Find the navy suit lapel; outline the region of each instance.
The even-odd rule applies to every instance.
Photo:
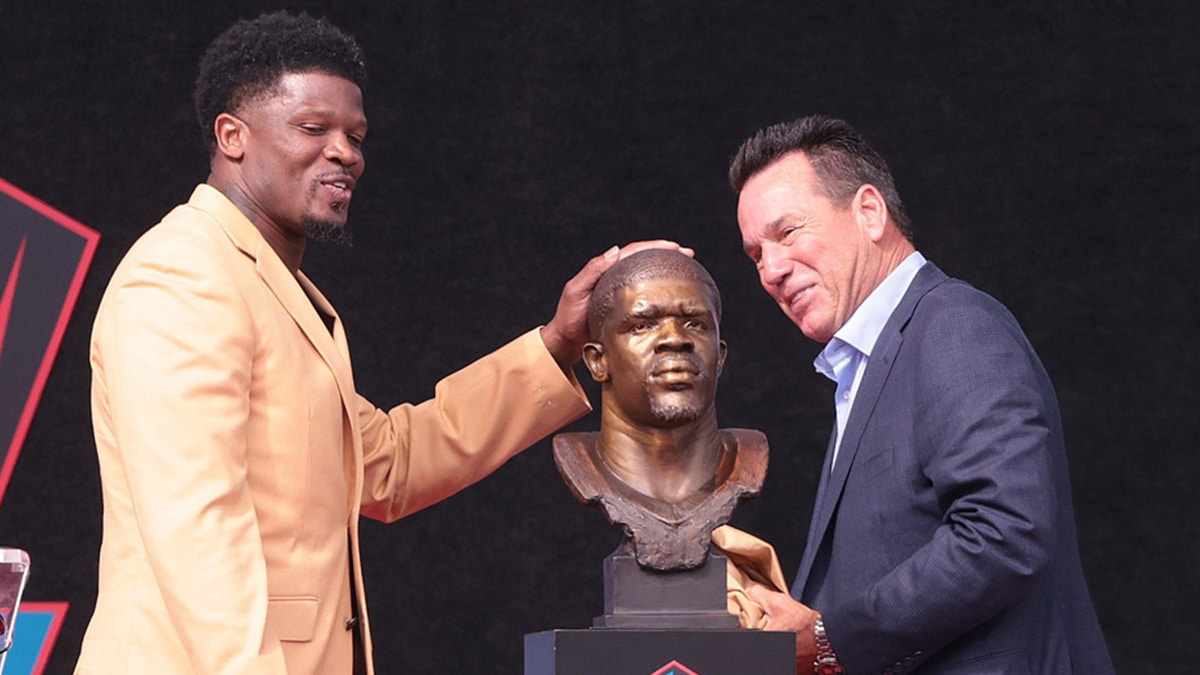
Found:
[[[835,421],[822,466],[806,545],[797,574],[794,581],[792,591],[795,598],[800,598],[804,589],[803,584],[810,573],[816,552],[819,548],[818,525],[821,519],[817,516],[821,510],[824,496],[828,488],[830,473],[830,467],[836,438],[837,426]]]
[[[805,550],[794,585],[794,595],[801,598],[819,550],[833,517],[868,423],[874,412],[903,340],[903,331],[921,298],[933,288],[947,279],[946,275],[932,263],[927,263],[916,275],[905,294],[885,325],[873,349],[854,399],[853,407],[846,424],[845,435],[840,444],[836,466],[830,474],[830,465],[833,449],[832,440],[827,451]]]

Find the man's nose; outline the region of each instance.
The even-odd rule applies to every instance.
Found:
[[[326,158],[344,166],[354,166],[364,164],[364,159],[361,150],[345,135],[334,134],[325,149]]]
[[[786,279],[791,269],[784,246],[771,242],[767,242],[762,247],[759,268],[759,274],[762,285],[768,289],[777,285]]]
[[[686,321],[682,319],[669,319],[661,323],[659,339],[655,351],[691,351],[695,345],[686,329]]]

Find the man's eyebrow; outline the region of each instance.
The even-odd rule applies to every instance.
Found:
[[[776,236],[786,223],[794,219],[794,215],[789,213],[783,215],[765,225],[763,232],[772,236]]]
[[[670,314],[676,314],[687,317],[693,317],[711,315],[712,311],[703,305],[691,306],[648,304],[631,310],[625,315],[624,320],[648,318],[657,318]]]
[[[762,229],[763,239],[770,240],[775,240],[780,229],[792,218],[792,214],[785,214],[766,224]],[[761,249],[761,245],[743,241],[743,250],[752,257],[754,253]]]
[[[660,316],[664,313],[663,309],[657,305],[642,305],[637,308],[630,310],[625,316],[625,320],[644,318],[656,318]]]

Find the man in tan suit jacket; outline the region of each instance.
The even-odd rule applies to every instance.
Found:
[[[323,21],[280,13],[238,23],[214,42],[202,63],[195,96],[201,124],[211,135],[211,175],[191,196],[136,242],[115,272],[96,318],[91,346],[93,419],[104,497],[104,536],[100,554],[99,595],[77,667],[79,674],[344,674],[373,671],[370,631],[358,552],[359,515],[392,522],[478,481],[524,448],[590,409],[570,370],[586,338],[586,306],[594,280],[623,254],[647,245],[675,246],[664,242],[634,245],[595,258],[565,286],[554,319],[438,383],[434,400],[381,411],[356,393],[343,325],[334,309],[299,268],[309,231],[340,233],[363,162],[362,58],[353,39]]]

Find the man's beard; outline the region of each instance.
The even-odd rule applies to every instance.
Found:
[[[701,409],[695,405],[681,404],[663,404],[655,400],[650,400],[650,411],[657,422],[670,425],[692,422],[700,417]]]
[[[353,246],[353,234],[345,224],[315,219],[316,218],[307,217],[302,220],[309,241],[328,243],[347,248]]]

